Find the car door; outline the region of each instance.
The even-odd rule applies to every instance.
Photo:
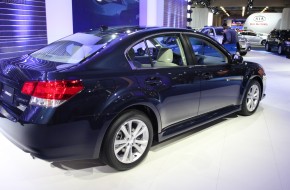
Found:
[[[249,33],[251,32],[245,32],[245,34],[244,34],[248,40],[251,45],[254,41],[253,40],[253,36]]]
[[[231,58],[218,44],[214,43],[210,40],[198,35],[190,35],[188,34],[186,38],[190,46],[192,57],[194,57],[192,63],[188,63],[193,65],[192,69],[200,76],[201,84],[200,90],[201,90],[200,104],[198,112],[198,115],[204,114],[213,111],[224,108],[236,107],[239,103],[241,86],[243,79],[243,73],[244,71],[241,65],[235,65],[231,64]],[[194,48],[195,44],[203,44],[204,48]],[[199,51],[203,49],[207,49],[207,51]]]
[[[250,33],[248,34],[252,36],[252,43],[255,44],[260,44],[261,39],[260,36],[257,35],[257,34],[253,32],[248,32]]]
[[[200,81],[194,71],[188,67],[187,62],[183,48],[181,36],[175,34],[168,34],[152,36],[141,41],[133,45],[128,54],[132,54],[130,59],[135,68],[135,75],[143,92],[145,93],[147,98],[156,102],[156,107],[161,115],[162,129],[175,123],[183,121],[197,115],[199,105],[200,93]],[[141,56],[138,52],[142,52]]]

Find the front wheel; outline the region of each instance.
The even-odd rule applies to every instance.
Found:
[[[247,116],[251,115],[257,110],[261,97],[261,86],[259,82],[255,80],[251,81],[248,87],[242,103],[241,108],[240,114],[243,115]]]
[[[278,48],[278,54],[281,55],[283,54],[283,50],[281,45],[279,45]]]
[[[153,131],[151,122],[145,114],[137,110],[131,110],[126,112],[117,118],[113,123],[109,129],[106,135],[104,142],[103,151],[105,162],[110,166],[118,170],[122,171],[130,169],[138,165],[147,155],[152,143],[153,135]]]
[[[261,46],[262,44],[263,46],[266,44],[266,40],[262,40],[261,42]]]
[[[268,42],[267,44],[266,42],[265,46],[265,50],[269,52],[271,51],[271,48]]]

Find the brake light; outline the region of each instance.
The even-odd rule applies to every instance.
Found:
[[[51,107],[55,107],[61,104],[75,95],[80,92],[84,88],[81,81],[79,80],[62,80],[60,81],[31,81],[25,82],[22,88],[22,93],[28,95],[32,96],[30,103],[30,104],[34,104],[44,106]]]

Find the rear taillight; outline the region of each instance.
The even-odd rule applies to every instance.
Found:
[[[77,80],[63,80],[59,81],[31,81],[25,82],[22,88],[22,93],[28,95],[32,96],[31,101],[30,99],[30,104],[43,106],[50,107],[55,107],[61,104],[72,97],[73,96],[80,92],[84,88],[81,81]]]

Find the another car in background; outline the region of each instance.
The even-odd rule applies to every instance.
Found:
[[[217,41],[221,44],[222,44],[223,38],[223,27],[205,27],[203,28],[199,31],[211,37]]]
[[[258,33],[250,31],[243,31],[239,33],[241,35],[248,40],[248,42],[252,45],[263,45],[263,47],[266,43],[268,34],[262,33]]]
[[[266,43],[265,46],[266,51],[272,51],[273,49],[277,50],[279,55],[281,55],[285,53],[286,52],[288,53],[290,46],[290,30],[283,30],[273,29],[275,30],[271,31],[270,35],[269,35]]]
[[[244,37],[238,34],[238,38],[239,42],[238,52],[239,52],[241,56],[243,56],[247,54],[247,52],[251,50],[251,46],[247,39]]]
[[[247,52],[251,50],[251,47],[247,39],[242,36],[238,35],[239,44],[238,45],[230,44],[223,44],[223,45],[230,53],[234,53],[238,52],[243,56],[247,54]],[[217,41],[221,44],[222,44],[223,38],[223,27],[205,27],[199,31],[211,37]]]

